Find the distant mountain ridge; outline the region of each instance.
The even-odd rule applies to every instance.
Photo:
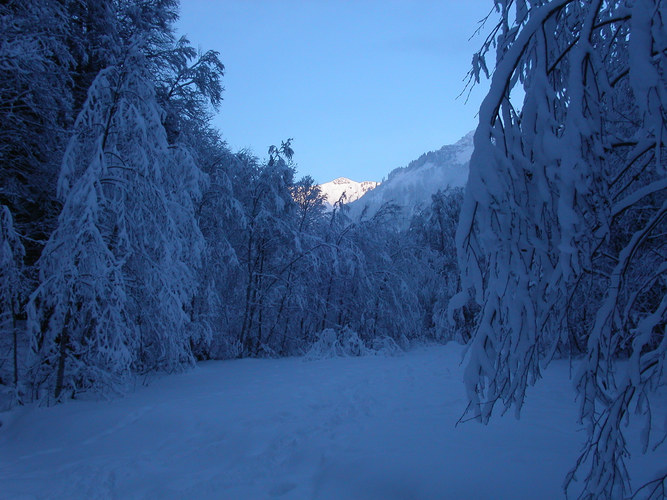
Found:
[[[372,217],[384,203],[394,203],[400,207],[399,221],[403,224],[408,222],[416,207],[430,203],[432,195],[438,191],[456,187],[463,187],[467,183],[469,162],[473,149],[473,138],[474,132],[470,132],[454,144],[444,146],[438,150],[423,154],[417,159],[411,162],[407,166],[394,169],[388,175],[387,180],[349,205],[350,209],[349,215],[354,218],[363,217]]]
[[[377,187],[381,183],[373,181],[366,181],[358,182],[344,177],[340,177],[329,182],[324,183],[319,186],[323,195],[325,196],[325,205],[329,211],[332,209],[334,204],[340,199],[343,193],[345,193],[345,203],[350,203],[357,200],[368,192]]]

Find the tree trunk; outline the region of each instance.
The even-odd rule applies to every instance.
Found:
[[[67,353],[67,345],[69,341],[68,328],[70,313],[68,312],[64,326],[60,336],[59,347],[59,356],[57,369],[55,389],[54,396],[57,401],[61,394],[63,388],[65,365]]]
[[[13,341],[13,348],[14,380],[14,387],[17,388],[18,386],[18,339],[16,323],[16,316],[12,313],[12,319]]]

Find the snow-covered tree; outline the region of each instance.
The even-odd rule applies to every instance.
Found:
[[[13,219],[8,207],[0,204],[0,337],[4,338],[12,336],[12,381],[15,388],[17,388],[19,375],[18,358],[18,334],[16,326],[16,319],[20,311],[23,300],[26,291],[23,261],[25,252],[22,242],[13,225]],[[0,377],[0,384],[9,384]]]
[[[537,380],[545,363],[575,340],[585,353],[576,376],[582,419],[588,430],[588,444],[566,483],[570,484],[577,469],[587,468],[583,496],[619,497],[631,490],[623,461],[627,453],[622,423],[632,418],[645,419],[644,447],[660,440],[653,432],[666,432],[655,423],[665,421],[654,413],[655,390],[666,382],[667,322],[666,240],[667,188],[667,96],[666,83],[667,11],[663,0],[610,1],[554,0],[495,0],[500,20],[473,61],[472,79],[476,79],[492,65],[485,61],[494,47],[496,56],[490,90],[483,102],[457,238],[463,292],[452,303],[458,306],[471,297],[481,306],[465,376],[472,414],[487,422],[497,402],[520,411],[528,385]],[[666,477],[662,477],[642,492],[664,494]],[[577,313],[583,328],[571,332],[568,318]]]
[[[239,199],[244,207],[244,231],[237,254],[244,270],[244,288],[243,313],[240,334],[240,340],[245,352],[255,355],[267,347],[266,338],[268,333],[266,310],[275,299],[278,292],[275,286],[287,269],[284,265],[293,258],[295,233],[292,223],[295,204],[290,192],[293,182],[294,168],[291,162],[293,154],[289,139],[279,148],[272,146],[269,150],[269,160],[264,164],[254,163],[254,168],[248,169],[243,176],[246,180],[241,188]]]
[[[35,388],[52,387],[57,399],[65,388],[74,391],[116,385],[133,370],[174,369],[192,361],[188,332],[189,309],[195,288],[195,272],[203,246],[201,233],[195,221],[194,200],[198,197],[203,179],[187,152],[168,144],[153,86],[139,45],[132,45],[122,60],[99,73],[88,93],[88,97],[78,118],[63,163],[58,186],[64,205],[57,228],[49,240],[40,260],[41,284],[30,299],[33,340],[33,384]]]
[[[311,314],[307,307],[317,282],[316,275],[319,271],[321,251],[324,244],[318,231],[322,221],[324,206],[324,198],[320,190],[311,177],[307,176],[287,187],[294,202],[294,210],[289,212],[289,225],[291,229],[290,247],[281,261],[272,281],[272,286],[275,290],[274,308],[275,312],[267,337],[276,352],[284,355],[307,343],[303,333],[304,320]],[[294,331],[301,331],[300,335],[294,335]]]
[[[186,38],[181,38],[166,50],[162,50],[152,61],[156,76],[156,88],[159,101],[165,111],[164,123],[170,142],[176,141],[190,143],[195,147],[201,133],[210,127],[210,108],[217,109],[222,100],[224,66],[219,59],[219,54],[215,51],[199,52],[194,49]]]
[[[55,197],[55,185],[66,138],[65,129],[71,118],[71,99],[69,71],[72,64],[72,58],[64,41],[68,32],[67,12],[61,2],[46,0],[36,0],[32,2],[3,2],[0,8],[0,203],[7,206],[11,211],[16,229],[25,237],[26,263],[29,267],[36,261],[43,246],[42,240],[47,240],[60,207]]]
[[[456,188],[435,192],[430,205],[416,213],[411,223],[410,233],[415,242],[416,250],[419,256],[420,266],[424,268],[424,272],[420,273],[420,283],[418,287],[420,302],[425,310],[425,326],[435,338],[443,340],[451,338],[455,332],[463,343],[468,342],[469,326],[464,319],[468,316],[468,310],[462,313],[463,321],[459,321],[458,327],[453,332],[448,313],[449,301],[458,291],[460,281],[454,240],[463,196],[463,189]]]
[[[325,198],[321,191],[320,187],[316,185],[314,180],[311,176],[306,176],[295,183],[292,189],[292,196],[297,205],[297,225],[300,232],[311,228],[323,215],[325,207],[324,202]]]
[[[193,326],[198,332],[198,339],[194,345],[195,354],[201,358],[225,358],[236,357],[239,352],[239,343],[234,333],[235,318],[238,314],[238,308],[234,298],[237,291],[236,283],[239,272],[239,264],[235,249],[230,241],[231,233],[239,229],[237,223],[243,219],[243,207],[234,196],[232,174],[234,170],[244,168],[242,159],[230,152],[225,145],[213,131],[209,131],[208,141],[203,137],[206,148],[201,142],[195,152],[198,164],[209,177],[209,181],[203,193],[197,209],[197,220],[205,241],[205,247],[198,279],[198,291],[193,302]]]

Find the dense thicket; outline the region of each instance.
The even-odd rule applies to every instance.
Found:
[[[444,318],[446,304],[457,285],[453,264],[453,235],[461,194],[441,193],[417,215],[410,231],[393,230],[394,207],[386,206],[369,220],[350,221],[342,203],[326,214],[321,193],[311,178],[296,180],[291,140],[270,148],[266,160],[246,151],[232,153],[209,120],[222,99],[224,67],[216,51],[200,52],[174,34],[178,3],[172,0],[41,0],[29,3],[16,1],[0,5],[2,29],[0,49],[0,159],[2,163],[0,287],[0,385],[12,403],[36,400],[48,403],[94,391],[120,390],[137,375],[157,370],[180,370],[199,359],[300,354],[334,344],[352,346],[351,355],[375,348],[403,346],[416,339],[448,339],[452,334]]]
[[[665,415],[656,413],[655,400],[664,397],[667,311],[666,223],[667,205],[667,93],[666,89],[667,9],[663,1],[495,0],[501,19],[474,60],[473,78],[488,70],[485,60],[495,46],[495,65],[490,92],[482,104],[457,242],[464,290],[453,305],[472,300],[480,307],[466,374],[471,413],[486,423],[497,404],[521,410],[527,386],[539,379],[542,368],[555,354],[573,353],[579,361],[575,377],[580,405],[580,417],[588,431],[588,441],[576,466],[565,481],[568,486],[579,470],[586,471],[583,497],[621,498],[632,490],[623,460],[628,454],[623,424],[635,419],[643,421],[643,449],[660,443],[665,435]],[[664,475],[642,489],[641,495],[663,498],[667,479]]]

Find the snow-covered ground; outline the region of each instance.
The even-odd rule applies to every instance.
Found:
[[[257,499],[278,497],[304,499],[479,499],[562,498],[561,482],[576,457],[584,436],[575,423],[577,410],[566,362],[554,362],[539,385],[530,392],[520,421],[509,415],[494,419],[488,427],[472,422],[454,426],[465,404],[460,361],[462,348],[453,344],[420,348],[399,357],[342,358],[312,361],[295,358],[274,360],[240,360],[202,363],[192,372],[160,378],[124,398],[105,402],[78,401],[51,408],[28,407],[0,415],[0,498],[202,498]],[[642,480],[667,461],[664,450],[660,456],[634,456],[630,471]]]

